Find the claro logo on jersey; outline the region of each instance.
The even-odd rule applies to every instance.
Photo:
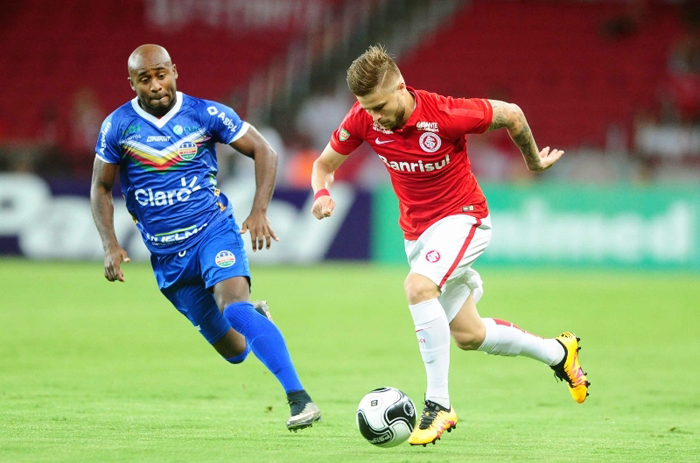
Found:
[[[178,189],[162,191],[147,189],[137,189],[135,192],[135,198],[137,202],[143,206],[166,206],[175,204],[175,202],[185,202],[189,200],[193,192],[201,189],[201,185],[196,185],[198,177],[194,176],[188,186],[186,176],[181,178],[182,188]]]
[[[427,163],[420,160],[417,162],[393,161],[389,161],[384,156],[378,155],[382,162],[389,168],[396,171],[405,172],[430,172],[442,169],[450,162],[450,157],[447,155],[439,161]]]

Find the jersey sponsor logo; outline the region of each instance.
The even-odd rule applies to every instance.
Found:
[[[447,155],[439,161],[433,162],[423,162],[422,160],[418,160],[418,162],[398,161],[388,161],[386,157],[378,155],[382,162],[389,168],[395,171],[406,172],[430,172],[442,169],[450,162],[450,157]]]
[[[146,141],[147,143],[154,142],[166,142],[170,141],[170,136],[149,136]]]
[[[227,250],[223,250],[218,253],[215,257],[215,262],[217,266],[224,268],[230,267],[235,264],[236,260],[235,255],[231,252]]]
[[[152,235],[146,232],[144,236],[146,240],[157,245],[167,244],[180,242],[185,240],[198,233],[205,228],[208,224],[206,223],[201,226],[194,225],[184,228],[154,235]]]
[[[122,133],[122,137],[126,137],[127,136],[135,133],[140,132],[141,128],[140,124],[135,124],[137,125],[131,125],[126,128]]]
[[[396,141],[394,140],[380,140],[378,136],[375,140],[375,143],[379,145],[390,143]]]
[[[385,134],[391,134],[394,132],[390,130],[384,128],[376,122],[373,122],[373,130],[378,131]]]
[[[426,132],[421,135],[419,140],[419,144],[424,151],[431,153],[437,151],[441,145],[441,141],[440,137],[431,132]]]
[[[217,117],[222,120],[223,124],[232,132],[235,132],[238,128],[238,126],[234,123],[232,119],[228,117],[222,112],[220,113],[219,113]]]
[[[100,138],[100,154],[104,156],[107,145],[106,137],[112,125],[111,122],[108,122],[101,131]]]
[[[173,132],[177,135],[181,135],[183,132],[183,128],[182,126],[178,124],[173,128]]]
[[[135,198],[137,202],[143,206],[167,206],[175,204],[177,202],[184,202],[188,201],[194,192],[201,189],[201,186],[196,184],[198,177],[194,176],[188,186],[186,177],[181,178],[182,188],[162,191],[163,190],[143,189],[137,189],[135,192]]]
[[[182,141],[178,147],[178,153],[181,158],[186,161],[190,161],[196,156],[197,152],[197,146],[194,142],[190,141]]]
[[[342,128],[341,128],[339,136],[339,140],[342,142],[347,140],[350,136],[350,134],[346,129]]]
[[[439,132],[438,123],[436,122],[429,122],[421,121],[416,124],[416,126],[417,130],[421,131],[432,132]]]
[[[231,132],[234,132],[240,127],[234,123],[232,119],[226,116],[225,112],[219,110],[213,106],[209,106],[207,109],[208,113],[213,116],[217,116],[222,122]]]
[[[440,253],[436,250],[432,250],[427,253],[426,254],[426,260],[431,263],[435,263],[439,261],[441,256],[440,257]]]

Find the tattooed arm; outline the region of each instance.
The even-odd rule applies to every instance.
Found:
[[[488,130],[493,130],[505,127],[513,141],[520,150],[530,171],[539,172],[546,170],[554,164],[564,153],[564,151],[555,149],[550,152],[550,148],[546,147],[539,152],[530,128],[522,111],[517,105],[496,100],[489,100],[493,109],[493,114],[492,121]]]

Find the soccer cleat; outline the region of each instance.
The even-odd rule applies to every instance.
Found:
[[[257,312],[269,319],[272,322],[272,318],[267,302],[263,300],[257,300],[253,302],[254,308]]]
[[[457,416],[452,407],[448,409],[440,405],[429,400],[425,400],[425,406],[418,426],[413,431],[410,436],[408,441],[410,445],[421,445],[425,446],[430,443],[435,443],[445,431],[450,432],[456,425],[458,420]]]
[[[321,413],[318,407],[312,402],[310,397],[306,391],[303,390],[290,393],[287,397],[291,412],[291,415],[286,424],[289,430],[296,432],[300,429],[311,427],[313,423],[321,420]]]
[[[588,395],[588,388],[591,383],[587,379],[586,374],[580,366],[578,352],[580,350],[579,343],[580,339],[573,332],[565,332],[555,338],[564,348],[565,355],[562,361],[557,365],[551,367],[554,371],[557,378],[568,383],[569,390],[572,396],[577,403],[583,403]]]

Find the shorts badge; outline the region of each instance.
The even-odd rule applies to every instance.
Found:
[[[229,267],[235,264],[236,260],[235,255],[229,251],[225,250],[218,253],[215,258],[216,265],[220,267],[225,268]]]

